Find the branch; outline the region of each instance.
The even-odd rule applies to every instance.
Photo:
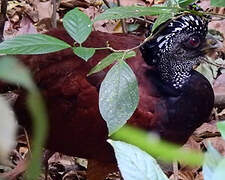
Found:
[[[106,1],[108,0],[103,0],[104,4],[109,8],[110,8],[110,6],[108,2]]]
[[[6,18],[7,8],[8,0],[1,0],[1,5],[0,20],[0,41],[1,43],[4,39],[4,35],[3,37],[5,24]]]
[[[56,8],[57,10],[56,5],[56,0],[52,0],[53,7],[53,11],[51,19],[51,23],[53,28],[56,28],[57,26],[56,13]]]
[[[224,68],[225,70],[225,66],[221,64],[219,64],[212,62],[211,62],[207,60],[209,59],[205,58],[202,60],[204,61],[209,64],[210,64],[219,68]]]
[[[122,29],[123,33],[127,33],[128,31],[127,32],[127,28],[126,24],[125,19],[121,19],[120,21],[122,26]],[[121,6],[120,0],[117,0],[117,3],[118,7]]]

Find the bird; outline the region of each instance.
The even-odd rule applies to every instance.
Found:
[[[207,40],[208,25],[208,21],[201,17],[196,15],[187,13],[170,20],[163,24],[164,27],[154,36],[143,44],[136,52],[136,56],[126,61],[130,66],[134,72],[137,78],[139,90],[139,103],[134,113],[128,121],[127,124],[149,131],[157,133],[162,139],[183,145],[195,129],[208,120],[214,104],[214,95],[213,90],[208,80],[201,74],[192,68],[202,61],[207,50],[213,48]],[[102,168],[108,166],[115,166],[116,161],[113,149],[106,140],[108,139],[108,131],[107,126],[100,113],[98,103],[100,85],[110,68],[109,66],[102,71],[92,75],[87,76],[91,69],[105,57],[111,53],[110,50],[100,50],[91,58],[86,62],[74,54],[71,49],[67,49],[57,52],[40,55],[18,55],[17,58],[29,68],[33,75],[34,80],[41,92],[46,103],[49,120],[49,130],[46,144],[46,148],[56,152],[60,152],[64,154],[89,159],[93,159],[102,164]],[[85,47],[105,47],[106,41],[115,49],[128,49],[139,45],[145,38],[129,34],[113,34],[97,31],[93,31],[83,45]],[[22,89],[17,91],[18,97],[13,108],[17,117],[18,121],[28,132],[32,133],[31,126],[31,119],[28,111],[26,107],[26,100],[27,92]],[[53,29],[46,33],[73,45],[74,41],[67,33],[64,29]],[[91,179],[98,179],[95,176]],[[1,84],[0,89],[4,89]]]

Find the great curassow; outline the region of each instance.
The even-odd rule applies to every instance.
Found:
[[[210,48],[206,36],[208,23],[204,20],[196,15],[186,14],[175,19],[168,23],[166,27],[154,38],[144,44],[137,52],[137,56],[127,61],[135,73],[138,81],[140,101],[138,107],[127,123],[149,131],[157,132],[161,138],[180,144],[184,143],[197,127],[208,120],[214,103],[214,94],[211,85],[205,77],[193,69],[193,66],[199,63],[204,57],[205,50]],[[105,166],[113,164],[116,162],[113,150],[111,146],[105,141],[108,137],[108,131],[106,125],[99,112],[98,101],[98,93],[100,85],[106,74],[109,68],[91,76],[87,76],[88,72],[102,59],[111,53],[109,50],[104,50],[98,51],[87,63],[75,55],[70,48],[59,52],[42,55],[29,55],[17,56],[21,61],[30,68],[33,74],[35,81],[40,89],[46,102],[47,106],[50,124],[46,148],[69,155],[92,159],[102,162]],[[92,32],[89,38],[84,44],[85,47],[104,47],[107,40],[114,49],[127,49],[138,45],[144,39],[132,35],[124,34],[111,34],[100,32]],[[31,132],[31,121],[25,105],[26,91],[21,91],[14,107],[19,123]],[[75,41],[63,30],[52,30],[46,34],[54,36],[67,42],[72,45]]]

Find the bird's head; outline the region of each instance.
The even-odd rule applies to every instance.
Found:
[[[165,28],[157,35],[152,39],[146,42],[141,48],[142,55],[147,64],[150,65],[155,66],[159,72],[162,79],[170,83],[176,88],[181,88],[183,85],[191,75],[190,73],[194,65],[198,64],[204,57],[205,51],[206,49],[210,49],[213,43],[208,43],[207,38],[208,27],[208,22],[200,17],[195,15],[190,14],[186,14],[168,22]]]

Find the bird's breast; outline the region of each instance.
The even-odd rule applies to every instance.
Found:
[[[194,70],[189,80],[183,87],[179,92],[172,92],[171,88],[166,87],[154,73],[155,72],[148,72],[145,81],[147,83],[142,83],[141,87],[139,87],[140,93],[140,101],[137,112],[138,111],[148,112],[152,113],[152,117],[151,121],[147,120],[142,120],[142,123],[145,122],[146,124],[141,124],[145,129],[153,131],[158,133],[163,139],[171,141],[177,143],[181,144],[185,143],[188,138],[193,132],[198,127],[205,122],[207,122],[213,107],[214,101],[214,95],[213,90],[209,82],[204,76]],[[150,122],[149,124],[146,123]]]

